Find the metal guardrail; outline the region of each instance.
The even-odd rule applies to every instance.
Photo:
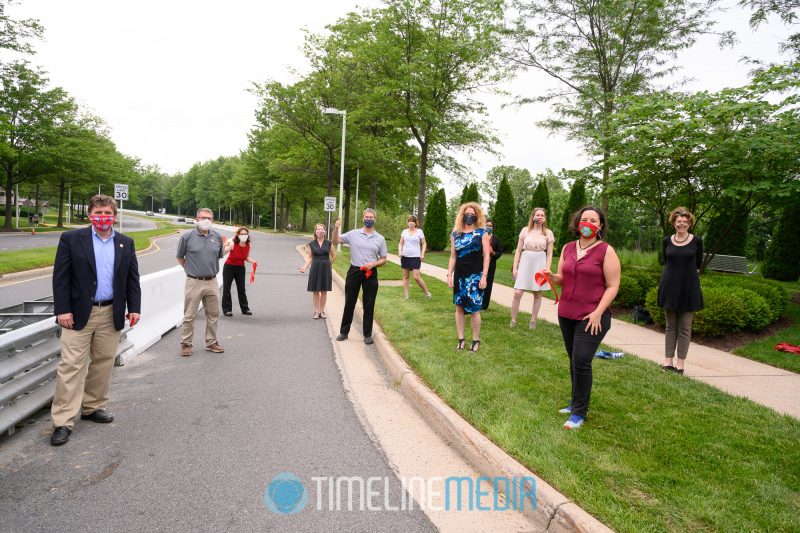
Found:
[[[26,419],[51,402],[54,394],[56,370],[60,354],[60,328],[54,321],[44,320],[25,327],[0,335],[0,432],[14,433],[16,424]],[[123,332],[117,352],[121,354],[132,346]]]
[[[4,334],[14,330],[48,318],[53,316],[54,304],[52,297],[48,297],[37,300],[25,301],[19,304],[6,308],[0,310],[0,334]]]

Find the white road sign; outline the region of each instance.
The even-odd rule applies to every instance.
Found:
[[[124,200],[122,201],[128,200],[129,196],[128,189],[128,184],[114,184],[114,199],[119,200]]]
[[[325,197],[324,200],[324,208],[325,212],[332,212],[336,211],[336,197]]]

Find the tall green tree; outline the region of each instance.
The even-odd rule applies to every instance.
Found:
[[[460,200],[462,204],[469,202],[473,202],[480,203],[480,198],[477,186],[478,185],[474,182],[464,186]]]
[[[559,253],[563,246],[575,238],[570,228],[570,224],[573,216],[579,209],[587,204],[587,199],[586,184],[584,179],[576,179],[571,188],[568,200],[560,222],[558,234],[556,237],[557,241],[557,249]]]
[[[555,117],[542,123],[552,130],[566,133],[567,137],[584,143],[588,152],[599,154],[601,170],[601,207],[607,211],[608,205],[607,187],[609,183],[611,146],[607,139],[611,133],[610,119],[618,110],[620,97],[642,93],[654,81],[674,72],[676,66],[668,61],[679,51],[692,45],[697,36],[710,31],[714,23],[713,14],[720,0],[565,0],[516,0],[512,3],[519,14],[516,20],[510,59],[518,68],[529,68],[541,71],[559,81],[562,86],[543,95],[529,96],[519,101],[551,101]]]
[[[762,269],[762,274],[767,278],[784,281],[797,281],[800,276],[800,249],[797,245],[797,229],[800,225],[800,210],[798,206],[800,202],[800,195],[796,195],[793,202],[787,203],[774,234],[765,254],[765,259]]]
[[[497,198],[494,209],[493,219],[494,225],[494,232],[500,240],[504,247],[511,250],[516,244],[516,212],[515,199],[509,183],[507,179],[503,178],[498,189]]]
[[[423,213],[426,202],[428,172],[436,165],[458,174],[463,173],[451,151],[461,149],[489,149],[496,142],[487,125],[479,120],[486,112],[484,104],[473,97],[477,92],[486,90],[502,78],[500,55],[502,43],[503,2],[499,0],[387,0],[385,7],[370,12],[373,28],[369,41],[364,41],[359,49],[364,59],[374,69],[376,84],[374,90],[377,94],[391,94],[392,107],[385,111],[392,121],[406,129],[419,149],[419,159],[417,197],[418,212]]]
[[[4,231],[13,231],[11,211],[14,186],[28,180],[40,177],[49,172],[47,151],[59,142],[60,126],[75,122],[77,106],[62,88],[46,89],[48,81],[43,72],[29,68],[27,62],[19,61],[0,67],[0,148],[0,170],[6,195]]]
[[[424,221],[423,229],[426,239],[428,249],[434,251],[440,251],[445,249],[449,243],[449,227],[447,215],[447,204],[445,192],[442,187],[430,200]]]
[[[480,192],[482,196],[488,202],[490,206],[496,202],[500,183],[503,179],[507,180],[515,200],[515,221],[514,225],[518,230],[522,226],[527,218],[526,212],[527,208],[527,203],[526,199],[530,197],[533,180],[528,170],[508,165],[500,165],[490,169],[485,178],[480,184]]]
[[[33,53],[33,49],[31,45],[30,41],[34,39],[40,39],[44,29],[38,20],[34,19],[15,20],[6,14],[7,6],[13,3],[13,0],[0,0],[0,49],[29,54]]]
[[[541,207],[545,208],[547,216],[550,217],[552,213],[550,206],[550,200],[549,191],[546,180],[542,178],[539,182],[532,196],[530,203],[530,213],[537,207]]]

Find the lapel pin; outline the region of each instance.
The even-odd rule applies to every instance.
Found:
[[[121,242],[119,245],[120,248],[123,248],[123,244]]]

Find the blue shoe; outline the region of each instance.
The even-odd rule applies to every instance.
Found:
[[[569,430],[573,429],[577,429],[583,425],[585,418],[578,415],[573,414],[566,422],[563,427]]]
[[[558,411],[561,414],[571,414],[572,412],[572,407],[573,406],[569,405],[563,408]]]

